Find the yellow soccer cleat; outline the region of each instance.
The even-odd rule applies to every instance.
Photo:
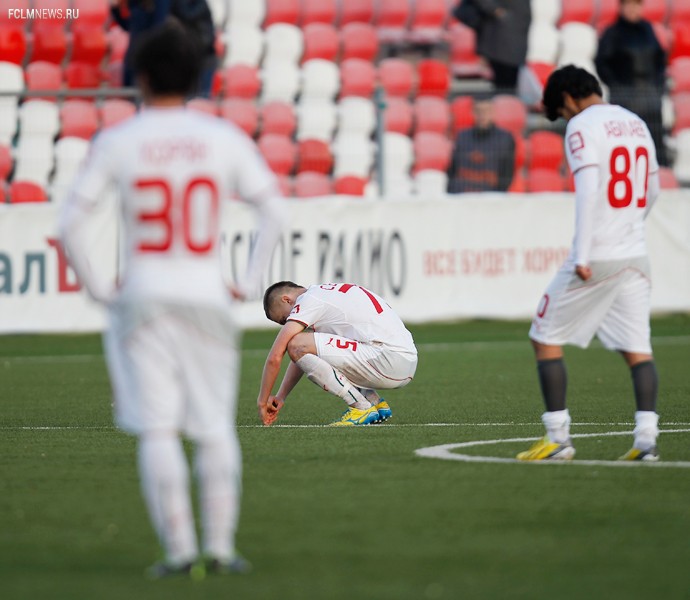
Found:
[[[379,402],[375,406],[379,414],[379,418],[375,423],[382,423],[388,419],[392,417],[392,411],[390,407],[385,400],[381,398]]]
[[[535,443],[529,450],[521,452],[517,455],[517,459],[523,461],[552,460],[571,460],[575,454],[574,448],[569,440],[565,443],[559,443],[553,442],[546,436]]]
[[[353,408],[345,412],[341,419],[330,424],[330,426],[347,426],[368,425],[377,422],[380,417],[378,411],[374,405],[368,409],[364,410]]]
[[[642,450],[635,448],[630,449],[627,453],[618,459],[622,461],[631,461],[654,462],[659,461],[659,455],[656,446],[655,446],[647,450]]]

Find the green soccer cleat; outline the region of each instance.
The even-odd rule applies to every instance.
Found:
[[[392,411],[390,407],[382,397],[379,402],[375,406],[379,414],[379,419],[375,423],[377,424],[382,423],[392,417]]]
[[[624,461],[658,462],[660,458],[656,445],[648,450],[642,450],[635,448],[630,449],[627,453],[620,457],[619,460]]]
[[[330,426],[352,426],[373,424],[379,420],[379,414],[375,406],[373,406],[368,409],[362,410],[354,408],[350,409],[344,413],[340,420],[337,421],[330,424]]]
[[[528,450],[519,453],[516,458],[521,461],[556,460],[571,460],[575,455],[575,450],[570,440],[562,444],[553,442],[546,436],[538,441]]]

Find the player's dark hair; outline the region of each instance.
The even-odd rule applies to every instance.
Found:
[[[133,65],[135,76],[144,75],[151,93],[156,96],[188,96],[196,89],[201,72],[202,54],[199,42],[176,18],[169,17],[165,22],[142,35],[135,47]]]
[[[548,119],[554,122],[559,116],[558,112],[564,105],[563,93],[567,93],[574,99],[582,99],[594,95],[602,96],[602,89],[596,77],[584,69],[571,65],[567,65],[553,72],[550,76],[544,88],[543,99],[544,110]]]
[[[264,293],[263,305],[266,316],[270,321],[270,314],[269,316],[270,309],[275,299],[275,297],[285,290],[290,289],[301,289],[305,287],[290,281],[280,281],[269,286]]]

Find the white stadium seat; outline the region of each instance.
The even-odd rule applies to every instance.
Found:
[[[232,25],[239,24],[243,26],[257,27],[261,27],[265,16],[266,11],[265,0],[229,0],[227,21],[228,25]]]
[[[384,177],[389,178],[393,178],[398,175],[408,174],[412,165],[414,158],[414,153],[412,140],[408,136],[393,132],[385,132],[383,138],[383,157]]]
[[[596,30],[587,24],[575,22],[571,22],[563,25],[560,29],[560,38],[559,51],[561,56],[578,57],[591,61],[595,58],[598,45],[598,36]]]
[[[680,131],[675,137],[676,157],[673,169],[675,176],[681,184],[690,184],[690,129],[686,129]]]
[[[0,144],[10,146],[13,138],[17,132],[18,100],[17,96],[0,96]],[[20,66],[6,62],[0,62],[0,92],[7,92],[20,93],[24,88],[24,77],[22,68]]]
[[[52,140],[44,136],[27,134],[20,136],[17,146],[16,153],[16,164],[14,176],[14,180],[30,181],[38,184],[45,188],[48,182],[49,176],[53,168],[54,153]]]
[[[241,25],[230,25],[225,34],[224,38],[227,48],[223,63],[225,67],[237,64],[244,64],[256,67],[260,64],[264,50],[264,35],[262,30],[256,27]]]
[[[296,108],[297,118],[297,132],[296,136],[298,140],[311,139],[316,139],[330,143],[337,125],[337,110],[335,104],[329,100],[317,99],[303,99]]]
[[[225,25],[227,19],[230,0],[207,0],[214,24],[217,29],[222,29]]]
[[[302,79],[301,90],[302,98],[328,100],[332,100],[337,94],[340,87],[340,73],[336,64],[330,61],[321,59],[312,59],[305,62],[302,67],[301,75]]]
[[[338,134],[332,144],[332,148],[335,160],[334,172],[333,174],[335,178],[351,175],[364,178],[368,178],[374,163],[375,149],[374,143],[368,138],[361,135],[353,134]]]
[[[303,38],[301,29],[293,25],[282,23],[278,23],[268,27],[265,32],[265,45],[264,66],[269,65],[275,61],[291,63],[295,65],[299,64],[303,51]]]
[[[530,27],[528,35],[528,42],[527,63],[541,63],[556,64],[558,56],[559,44],[559,36],[557,28],[549,23],[533,21]]]
[[[19,119],[20,135],[24,136],[27,134],[44,136],[52,141],[59,131],[60,127],[59,109],[56,103],[43,100],[28,100],[19,106]]]
[[[338,104],[339,120],[339,131],[345,133],[361,134],[367,137],[371,136],[375,129],[376,125],[376,110],[374,104],[371,100],[365,98],[353,96],[342,99]]]
[[[294,102],[300,88],[300,70],[294,63],[287,61],[283,62],[275,61],[270,64],[265,65],[261,71],[262,84],[261,99],[263,104],[272,101],[282,101],[290,103]]]
[[[416,195],[424,199],[441,197],[445,197],[447,189],[448,177],[446,173],[442,171],[429,169],[424,169],[416,173],[414,182]]]
[[[531,0],[532,22],[541,22],[556,26],[561,14],[561,0]],[[564,0],[563,1],[574,2],[577,0]]]

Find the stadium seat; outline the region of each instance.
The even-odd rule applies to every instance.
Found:
[[[301,101],[296,110],[297,114],[297,128],[296,137],[298,140],[311,139],[317,139],[326,142],[330,141],[337,126],[337,109],[335,104],[329,100],[319,99],[308,99]]]
[[[690,93],[679,93],[672,96],[673,110],[675,116],[673,130],[673,136],[683,130],[690,129]]]
[[[273,101],[263,105],[260,109],[261,131],[262,134],[278,134],[292,137],[296,129],[297,122],[293,104],[279,101]]]
[[[228,66],[239,64],[248,65],[254,67],[258,67],[261,61],[264,51],[264,34],[262,30],[257,27],[238,24],[230,24],[223,37],[223,40],[226,45],[226,51],[223,58],[223,65]]]
[[[57,12],[57,8],[63,10],[67,8],[71,8],[71,0],[32,0],[32,7],[40,11],[41,15],[40,19],[35,19],[34,24],[39,20],[43,23],[59,23],[64,25],[64,13],[62,16]]]
[[[75,99],[65,101],[60,108],[60,116],[61,126],[60,137],[78,137],[88,140],[94,135],[97,130],[99,125],[97,109],[93,103],[83,100]]]
[[[514,135],[515,152],[514,161],[514,166],[515,170],[522,169],[526,163],[527,155],[527,144],[524,137],[520,135]]]
[[[333,62],[325,59],[315,58],[304,63],[301,70],[301,100],[307,99],[332,100],[337,94],[340,87],[340,73],[337,65]]]
[[[258,111],[255,104],[252,100],[237,98],[227,98],[220,102],[219,113],[220,117],[233,123],[245,132],[249,137],[254,137],[258,129],[259,120]]]
[[[462,78],[466,77],[471,78],[475,77],[484,78],[489,78],[491,75],[491,71],[484,61],[476,54],[476,34],[474,30],[458,22],[454,22],[450,27],[448,31],[448,35],[450,50],[450,55],[449,59],[451,72],[454,76]]]
[[[690,4],[685,0],[670,0],[669,24],[681,22],[690,23]]]
[[[379,52],[378,39],[375,28],[371,25],[367,23],[349,23],[341,29],[342,60],[353,58],[374,62]]]
[[[13,159],[10,148],[4,144],[0,144],[0,181],[6,181],[13,168]]]
[[[294,180],[294,193],[296,198],[322,197],[331,195],[333,191],[330,177],[322,173],[310,171],[307,171],[298,173]]]
[[[15,152],[15,170],[13,176],[13,181],[29,181],[45,187],[48,182],[49,175],[53,169],[54,163],[54,147],[53,140],[45,136],[28,135],[20,135]]]
[[[293,182],[292,178],[288,175],[284,175],[276,174],[276,179],[278,183],[279,190],[283,197],[288,198],[294,196],[294,189]]]
[[[229,9],[229,4],[227,0],[207,0],[207,2],[212,18],[216,30],[223,30],[227,21]]]
[[[363,177],[359,177],[351,175],[345,175],[335,179],[333,185],[335,194],[341,195],[364,196],[366,187],[368,183],[368,179]]]
[[[415,129],[415,133],[426,132],[433,132],[445,135],[448,133],[451,120],[450,108],[447,102],[442,98],[431,96],[420,96],[415,100],[414,107]]]
[[[64,137],[57,141],[55,145],[55,173],[52,183],[52,192],[53,200],[58,201],[63,199],[66,192],[82,163],[88,154],[89,142],[83,139],[75,137]]]
[[[669,59],[672,61],[679,57],[690,56],[690,21],[686,22],[672,23],[673,42]]]
[[[5,204],[8,200],[9,192],[7,182],[1,179],[0,180],[0,205]]]
[[[339,131],[348,133],[359,134],[365,136],[371,136],[376,127],[376,109],[372,101],[365,98],[354,96],[350,96],[340,101],[337,107],[339,115]]]
[[[68,47],[68,39],[63,26],[40,21],[33,27],[33,39],[30,62],[45,61],[57,64],[61,64],[67,53]]]
[[[474,126],[474,121],[473,106],[474,102],[472,96],[458,96],[452,100],[450,107],[453,137],[457,134],[459,130]]]
[[[659,176],[661,189],[679,189],[680,185],[672,169],[667,167],[659,167]]]
[[[258,146],[268,165],[277,175],[289,175],[293,170],[295,163],[297,152],[296,147],[292,140],[286,136],[272,134],[268,134],[260,137],[258,141]]]
[[[9,190],[9,202],[14,204],[23,203],[38,203],[47,202],[48,198],[44,188],[40,185],[34,182],[28,181],[20,181],[16,180],[11,183]]]
[[[415,90],[415,74],[412,66],[408,61],[398,58],[387,58],[380,61],[378,71],[379,81],[387,97],[395,97],[408,98]]]
[[[526,182],[523,172],[521,171],[515,171],[510,185],[508,189],[508,193],[526,193],[527,189]]]
[[[214,116],[219,116],[220,112],[219,104],[214,100],[203,98],[194,98],[186,102],[186,107],[191,110]],[[238,102],[244,102],[240,99],[233,99]]]
[[[384,175],[383,188],[383,196],[388,199],[397,200],[411,197],[414,193],[414,182],[408,173],[396,173]]]
[[[450,76],[448,67],[446,63],[440,60],[434,59],[423,59],[418,62],[417,67],[418,88],[417,93],[418,96],[436,96],[446,98],[450,87]]]
[[[283,23],[280,23],[269,26],[266,30],[265,39],[265,53],[263,61],[263,66],[265,67],[275,61],[292,63],[296,65],[299,64],[303,51],[304,44],[302,31],[296,26]]]
[[[329,61],[337,61],[340,50],[340,40],[337,31],[333,25],[318,22],[308,24],[303,28],[304,48],[302,59],[303,63],[312,59],[321,59]]]
[[[672,46],[673,40],[673,34],[670,28],[665,25],[661,23],[651,23],[656,37],[665,53],[668,54]]]
[[[411,104],[407,99],[392,97],[386,99],[384,113],[384,131],[396,132],[405,135],[409,135],[413,126],[414,112]]]
[[[261,73],[262,79],[262,84],[261,101],[265,103],[275,100],[289,102],[293,102],[300,89],[301,72],[299,68],[291,62],[286,62],[282,63],[277,61],[263,68]]]
[[[407,38],[410,42],[420,44],[430,44],[435,45],[444,41],[445,35],[445,26],[448,14],[448,6],[446,0],[416,0],[413,4],[413,11],[409,27],[410,29]]]
[[[447,173],[442,171],[431,169],[424,169],[416,172],[414,179],[414,186],[415,194],[423,199],[437,198],[441,198],[445,197],[447,193],[448,177]]]
[[[690,129],[685,129],[678,132],[675,137],[676,147],[676,157],[673,168],[674,173],[677,179],[682,185],[686,185],[690,184]]]
[[[79,11],[79,15],[78,20],[79,24],[88,24],[98,26],[103,28],[110,15],[109,5],[108,0],[71,0],[72,8]]]
[[[540,22],[547,23],[554,26],[559,20],[561,12],[561,2],[552,0],[531,0],[532,18],[532,22]],[[566,0],[567,2],[576,3],[576,0]]]
[[[303,28],[312,23],[321,23],[334,24],[336,17],[336,0],[301,0],[301,4],[300,23]]]
[[[537,63],[557,64],[559,46],[559,34],[557,28],[548,23],[533,21],[530,27],[528,35],[528,49],[526,62],[530,63],[539,62]]]
[[[519,98],[505,94],[501,94],[494,97],[492,101],[494,109],[494,118],[496,125],[505,129],[517,136],[521,136],[527,121],[527,111],[525,106]]]
[[[595,28],[600,32],[614,22],[618,16],[620,0],[598,0],[598,8],[595,19]]]
[[[566,0],[561,3],[561,13],[559,23],[559,27],[570,22],[579,22],[589,24],[593,24],[595,13],[597,0],[577,0],[579,1]]]
[[[231,25],[236,25],[253,28],[260,28],[265,19],[266,13],[266,5],[265,0],[253,0],[249,2],[245,0],[243,1],[231,0],[228,5],[227,10],[227,23]]]
[[[25,68],[26,87],[27,91],[51,91],[56,92],[60,90],[62,86],[62,70],[58,65],[43,61],[31,63]],[[50,95],[40,99],[56,102],[57,95]]]
[[[446,172],[450,163],[452,149],[452,145],[446,136],[435,132],[427,131],[418,133],[414,137],[413,141],[414,157],[414,161],[413,172],[417,173],[419,171],[428,169]]]
[[[46,137],[52,142],[60,129],[60,117],[57,105],[56,103],[37,99],[32,99],[26,101],[19,106],[19,123],[20,135],[23,136],[28,134]]]
[[[343,28],[351,23],[371,23],[374,15],[374,6],[377,0],[348,0],[340,2],[340,12],[339,19],[340,27]]]
[[[124,120],[129,118],[135,115],[137,110],[135,104],[127,100],[116,98],[105,100],[99,110],[100,116],[101,127],[106,128],[117,124]]]
[[[31,6],[31,0],[12,0],[9,2],[4,2],[3,7],[0,11],[0,26],[9,24],[15,26],[25,27],[27,23],[27,11]],[[13,13],[12,16],[6,8],[11,8],[19,10],[19,13]]]
[[[257,97],[262,86],[257,67],[237,64],[223,69],[221,76],[223,92],[226,97],[252,99]]]
[[[414,159],[414,151],[412,141],[409,137],[397,133],[389,132],[385,132],[383,136],[383,145],[382,149],[384,172],[387,176],[394,176],[398,174],[408,174],[413,163]]]
[[[559,172],[548,169],[536,169],[528,171],[527,176],[527,191],[531,193],[546,192],[560,192],[565,191],[565,182],[563,177]]]
[[[112,62],[109,62],[102,71],[103,81],[107,87],[115,88],[119,88],[123,86],[124,66],[122,61],[116,61]],[[214,75],[214,83],[217,79],[217,71]]]
[[[369,98],[373,95],[376,82],[376,71],[374,66],[371,62],[360,59],[352,58],[342,62],[340,68],[340,77],[341,83],[340,98],[351,96],[359,96]]]
[[[16,95],[7,95],[9,96],[0,96],[0,144],[11,146],[13,138],[17,130],[18,99]],[[21,67],[15,64],[7,62],[0,62],[0,92],[8,92],[13,94],[17,94],[24,89],[24,75]]]
[[[563,140],[562,136],[554,132],[546,131],[535,131],[529,135],[528,141],[529,146],[527,165],[529,170],[539,169],[560,170],[563,165],[564,155]]]
[[[94,65],[81,62],[71,62],[65,67],[64,74],[64,78],[68,88],[73,89],[94,89],[100,87],[101,81],[99,68]]]
[[[27,45],[26,37],[23,27],[13,26],[9,24],[2,24],[0,27],[0,60],[20,65],[22,64],[26,55]]]
[[[299,0],[266,0],[266,12],[263,26],[265,30],[276,23],[284,23],[297,25],[299,17]]]
[[[70,60],[83,62],[95,65],[99,65],[105,56],[108,48],[108,42],[105,31],[102,26],[88,25],[80,25],[72,27],[72,52],[70,56]]]
[[[407,34],[407,30],[410,14],[410,5],[409,0],[378,0],[374,21],[380,41],[384,43],[391,43],[400,42],[404,40]]]
[[[129,42],[129,34],[118,26],[113,26],[106,33],[109,49],[108,60],[110,63],[114,62],[123,61]]]
[[[333,142],[332,147],[335,161],[334,170],[334,176],[338,178],[346,176],[354,176],[368,179],[374,160],[375,145],[370,139],[360,135],[354,134],[339,134]]]
[[[644,18],[653,23],[662,23],[666,22],[668,15],[668,5],[667,0],[644,0],[643,5],[643,18]]]
[[[667,73],[671,80],[670,85],[671,89],[674,94],[686,92],[690,92],[690,56],[686,57],[680,57],[671,62],[667,69]]]
[[[598,43],[598,38],[596,30],[592,27],[584,23],[575,22],[571,22],[562,26],[559,31],[559,64],[569,64],[584,60],[592,61],[596,54]]]
[[[528,62],[527,67],[534,75],[537,82],[541,85],[542,89],[545,85],[548,79],[551,74],[555,69],[555,63]]]

